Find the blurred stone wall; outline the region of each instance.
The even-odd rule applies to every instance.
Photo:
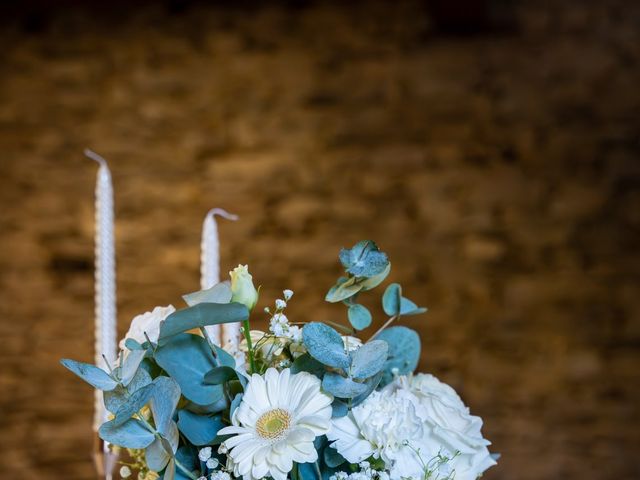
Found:
[[[198,287],[199,237],[203,214],[216,205],[240,214],[240,223],[221,223],[223,269],[247,262],[263,288],[261,306],[271,303],[283,287],[295,290],[289,316],[296,320],[345,320],[343,308],[322,303],[324,292],[339,273],[337,250],[364,238],[375,239],[393,260],[391,279],[402,283],[408,296],[430,307],[429,314],[405,322],[422,333],[422,367],[454,386],[485,423],[484,433],[504,457],[486,479],[635,479],[640,477],[639,349],[640,111],[640,9],[636,2],[522,2],[512,9],[510,21],[495,29],[490,22],[472,35],[439,34],[424,3],[404,1],[230,7],[179,3],[123,9],[69,7],[61,11],[3,18],[0,88],[0,477],[10,479],[91,479],[91,390],[59,366],[61,356],[92,359],[93,187],[96,167],[81,154],[89,146],[110,160],[116,189],[119,308],[122,334],[132,316],[156,305],[181,304],[180,295]],[[378,324],[383,316],[371,297]]]

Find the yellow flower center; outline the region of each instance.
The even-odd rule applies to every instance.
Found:
[[[274,409],[262,414],[257,421],[256,426],[257,433],[264,439],[273,440],[278,438],[289,429],[291,420],[290,414],[286,411],[282,409]]]

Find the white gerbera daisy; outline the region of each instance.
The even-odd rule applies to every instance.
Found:
[[[286,480],[288,472],[293,469],[293,462],[302,463],[316,462],[317,454],[313,442],[316,437],[326,434],[330,428],[333,398],[320,390],[321,383],[318,378],[305,372],[291,374],[289,368],[279,372],[273,368],[269,368],[264,376],[253,374],[245,391],[243,399],[239,406],[234,412],[231,426],[221,429],[219,435],[235,435],[224,442],[221,446],[221,451],[227,451],[231,467],[235,476],[248,480],[258,480],[270,476],[275,480]]]

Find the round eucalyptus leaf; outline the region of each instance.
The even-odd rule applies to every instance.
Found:
[[[352,363],[349,371],[352,377],[359,379],[366,379],[378,373],[384,366],[387,360],[388,352],[389,348],[386,342],[382,340],[373,340],[358,348],[352,355]]]
[[[339,333],[327,325],[322,323],[314,322],[304,326],[303,331],[303,341],[310,355],[321,363],[330,367],[346,369],[350,366],[350,359],[344,348],[342,338]]]
[[[349,321],[353,327],[357,330],[362,330],[369,327],[372,322],[372,316],[368,309],[362,305],[358,304],[351,304],[348,309],[348,317]]]
[[[384,368],[384,374],[382,380],[382,384],[386,384],[393,380],[392,370],[397,369],[399,375],[405,375],[414,371],[418,365],[421,347],[419,335],[413,330],[403,326],[394,326],[382,331],[378,336],[377,339],[386,341],[389,348],[388,358]]]
[[[392,316],[400,314],[401,296],[401,287],[398,283],[393,283],[388,286],[383,295],[382,300],[382,305],[384,311],[387,315]]]
[[[343,377],[335,373],[330,372],[325,375],[322,381],[322,388],[335,396],[341,398],[353,398],[363,393],[367,390],[367,386],[361,383],[357,383],[351,379]]]

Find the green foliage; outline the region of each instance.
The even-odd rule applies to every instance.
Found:
[[[104,392],[103,396],[105,405],[108,410],[114,414],[128,401],[131,394],[151,383],[152,379],[151,377],[144,368],[139,368],[128,386],[119,385],[113,390]]]
[[[415,331],[403,326],[395,326],[382,331],[377,338],[386,341],[389,347],[389,351],[388,358],[384,367],[384,375],[382,379],[383,384],[389,383],[393,378],[392,370],[397,369],[398,374],[405,375],[414,371],[420,358],[420,352],[421,348],[419,335]]]
[[[221,367],[216,367],[205,374],[204,379],[205,384],[217,385],[221,385],[233,379],[238,379],[238,374],[233,368],[226,366],[219,366]]]
[[[184,396],[195,403],[201,405],[208,405],[217,401],[223,394],[223,386],[215,385],[207,385],[203,383],[205,374],[217,366],[217,364],[205,339],[196,335],[186,334],[179,334],[172,338],[170,342],[158,348],[155,353],[154,357],[156,361],[179,385]]]
[[[348,369],[350,364],[350,360],[349,356],[345,351],[343,342],[341,336],[332,328],[324,324],[315,322],[304,325],[303,332],[303,337],[304,343],[310,355],[317,360],[327,366],[337,368]]]
[[[126,356],[124,360],[122,368],[120,374],[121,378],[120,382],[123,386],[127,386],[133,379],[138,369],[146,354],[146,350],[131,350]]]
[[[181,433],[194,445],[199,446],[203,446],[211,444],[216,437],[218,432],[224,425],[220,416],[212,416],[198,415],[187,410],[178,410],[178,427]]]
[[[380,251],[375,243],[369,240],[359,242],[350,249],[342,249],[339,256],[341,262],[347,272],[357,277],[362,277],[371,278],[381,273],[386,269],[389,262],[386,254]]]
[[[246,306],[238,303],[221,304],[217,303],[201,303],[175,312],[168,316],[161,324],[158,344],[163,345],[167,343],[171,337],[189,330],[206,326],[227,323],[242,322],[248,319],[249,312]]]
[[[372,316],[368,309],[362,305],[358,304],[350,304],[348,310],[348,317],[349,321],[353,327],[357,330],[362,330],[370,326],[372,322]]]
[[[352,398],[364,393],[367,389],[366,385],[356,382],[350,378],[344,377],[336,373],[328,372],[325,375],[322,381],[322,386],[324,390],[339,398]]]
[[[352,354],[352,360],[349,372],[352,377],[360,380],[365,379],[377,374],[384,366],[387,359],[388,351],[388,346],[386,342],[382,340],[373,340],[363,345]]]
[[[109,391],[115,389],[119,382],[103,370],[93,365],[68,359],[62,359],[61,364],[74,373],[86,382],[98,389],[105,391]]]
[[[383,311],[389,316],[400,315],[401,291],[401,286],[396,283],[391,283],[386,289],[383,295],[382,300]]]
[[[307,352],[296,359],[291,366],[291,373],[295,374],[304,371],[312,374],[321,379],[324,375],[325,369],[322,363],[312,357]]]
[[[142,422],[136,419],[131,419],[117,426],[113,420],[104,423],[99,429],[99,437],[108,442],[125,448],[138,449],[145,448],[154,441],[154,433],[147,428]]]

